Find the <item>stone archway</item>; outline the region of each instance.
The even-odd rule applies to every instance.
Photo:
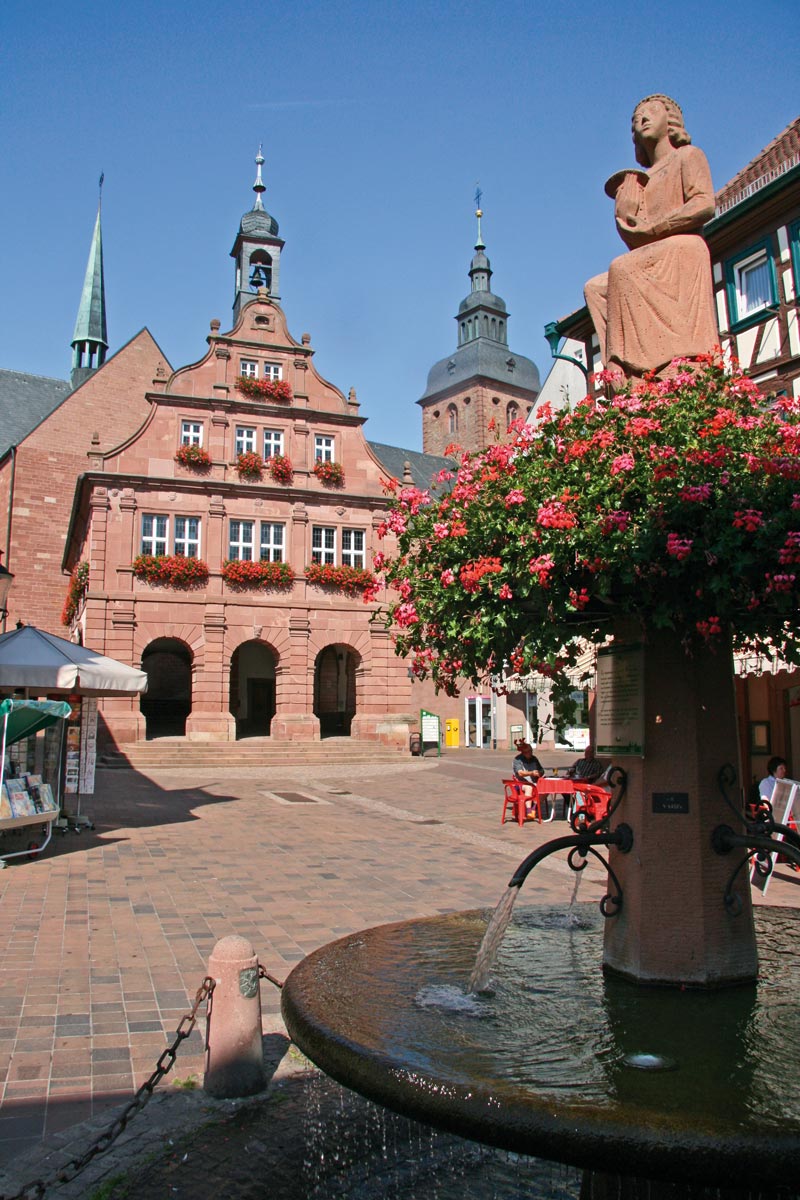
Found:
[[[317,655],[314,674],[314,715],[320,720],[320,737],[350,736],[352,720],[356,713],[356,672],[361,663],[361,656],[346,644],[333,644],[325,647]]]
[[[269,735],[276,709],[275,696],[275,680],[277,656],[270,646],[260,640],[251,640],[238,646],[231,657],[229,703],[230,711],[236,721],[236,739]]]
[[[142,653],[142,668],[148,676],[148,690],[140,698],[140,710],[146,721],[146,739],[174,736],[185,736],[187,719],[192,709],[192,653],[189,647],[179,639],[164,637],[151,641]]]

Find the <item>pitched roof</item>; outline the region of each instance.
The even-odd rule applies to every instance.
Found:
[[[389,476],[396,478],[402,483],[405,469],[405,463],[409,463],[414,485],[424,490],[430,487],[432,478],[438,472],[445,469],[452,470],[454,465],[453,459],[380,443],[369,441],[369,446],[385,467]]]
[[[71,384],[67,381],[4,369],[0,369],[0,458],[12,447],[18,444],[45,418],[59,405],[72,390]]]
[[[720,215],[800,163],[800,116],[792,122],[722,188],[716,194],[716,216]]]

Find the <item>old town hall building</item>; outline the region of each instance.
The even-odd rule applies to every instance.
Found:
[[[424,484],[445,460],[382,447],[382,458],[366,440],[355,394],[345,395],[318,373],[308,334],[297,340],[289,333],[280,302],[282,241],[276,220],[263,208],[260,152],[254,206],[241,220],[231,255],[236,263],[232,329],[212,320],[205,353],[197,362],[173,371],[146,329],[107,361],[99,213],[75,335],[72,390],[43,399],[44,415],[0,458],[0,523],[9,529],[10,566],[15,575],[9,615],[57,632],[69,571],[73,575],[66,614],[71,636],[123,662],[145,667],[149,692],[141,699],[107,699],[102,707],[107,732],[118,745],[165,733],[212,741],[259,734],[292,741],[341,734],[407,747],[412,684],[382,621],[371,619],[382,597],[370,570],[387,499],[383,483],[391,474]],[[35,378],[3,371],[5,391],[38,395]]]

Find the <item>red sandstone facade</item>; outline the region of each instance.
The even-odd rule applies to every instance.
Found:
[[[93,453],[78,484],[63,564],[69,570],[85,560],[89,565],[89,587],[76,620],[84,642],[124,662],[141,663],[149,673],[148,695],[141,701],[106,700],[103,713],[111,735],[118,744],[166,732],[198,740],[226,740],[252,733],[284,739],[307,739],[334,732],[406,746],[411,691],[405,664],[396,658],[385,626],[370,620],[378,605],[304,577],[312,561],[370,569],[385,505],[382,481],[387,473],[366,443],[357,404],[316,373],[307,337],[299,344],[289,334],[281,308],[263,290],[241,309],[234,330],[224,335],[213,321],[206,355],[198,362],[173,373],[163,389],[146,393],[147,415],[137,430],[105,452]],[[194,555],[208,565],[208,579],[188,588],[150,583],[134,574],[133,561],[142,553]],[[290,564],[295,579],[289,588],[238,588],[223,580],[224,562],[265,558]],[[262,456],[278,452],[292,461],[292,483],[274,482],[266,465],[259,480],[240,478],[236,463],[243,448]],[[291,386],[291,402],[247,397],[237,388],[237,378],[250,374],[256,379],[279,378]],[[204,471],[175,462],[176,449],[190,440],[208,453],[211,463]],[[343,487],[328,487],[313,471],[319,459],[339,462],[345,474]]]
[[[8,625],[11,629],[18,619],[51,632],[65,634],[60,622],[66,583],[61,574],[67,530],[74,499],[76,479],[110,447],[131,435],[142,423],[151,407],[144,396],[164,388],[172,368],[146,328],[140,332],[80,387],[72,393],[0,462],[0,529],[11,532],[6,540],[4,561],[16,579],[8,600]]]

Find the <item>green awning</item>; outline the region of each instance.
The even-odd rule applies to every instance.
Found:
[[[71,711],[70,705],[62,701],[41,701],[9,698],[0,702],[0,737],[3,736],[5,725],[5,742],[7,746],[20,740],[69,716]]]

